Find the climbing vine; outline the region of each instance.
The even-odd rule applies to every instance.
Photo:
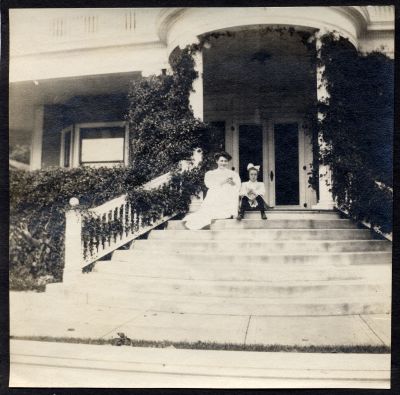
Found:
[[[375,51],[366,55],[360,54],[348,40],[333,34],[328,34],[322,37],[322,45],[320,53],[320,63],[325,66],[323,78],[330,97],[318,103],[318,110],[324,115],[319,123],[319,131],[327,144],[321,155],[321,160],[332,167],[332,193],[339,207],[347,211],[356,219],[368,222],[385,232],[390,232],[392,228],[392,149],[394,109],[394,62],[384,54]]]
[[[193,52],[197,49],[192,46],[188,46],[183,50],[175,49],[170,58],[172,74],[153,76],[132,83],[129,95],[130,104],[127,119],[129,123],[130,133],[131,169],[133,174],[140,174],[144,181],[169,171],[181,160],[187,160],[191,158],[194,149],[203,146],[209,129],[208,125],[194,117],[189,101],[193,81],[197,78],[197,73],[194,68]]]
[[[47,282],[60,281],[62,277],[64,263],[65,211],[70,208],[69,201],[71,197],[77,197],[83,207],[87,208],[97,206],[123,193],[125,181],[125,169],[121,167],[107,168],[80,167],[73,169],[56,168],[31,172],[19,170],[10,171],[9,183],[10,187],[10,237],[9,252],[10,288],[18,290],[25,289],[42,289]]]

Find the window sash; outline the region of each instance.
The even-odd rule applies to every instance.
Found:
[[[125,131],[123,127],[114,127],[102,126],[104,127],[82,128],[80,130],[80,144],[79,164],[102,163],[125,163]],[[101,155],[105,156],[105,160],[101,158]],[[109,151],[114,149],[114,153]],[[107,159],[107,154],[109,154],[109,159]]]

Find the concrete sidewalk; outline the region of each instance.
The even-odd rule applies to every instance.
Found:
[[[149,388],[381,388],[390,388],[390,354],[328,354],[306,353],[275,353],[232,351],[213,351],[104,346],[11,340],[11,361],[10,387],[44,387]]]
[[[378,346],[385,345],[390,346],[390,315],[352,315],[330,316],[263,316],[204,314],[182,314],[158,311],[149,309],[137,310],[127,308],[82,304],[74,304],[67,301],[56,300],[46,293],[20,292],[10,292],[10,334],[16,337],[28,336],[33,337],[43,336],[76,338],[109,339],[117,336],[120,331],[132,339],[154,341],[216,342],[220,343],[277,345],[294,346],[344,346],[367,345]]]

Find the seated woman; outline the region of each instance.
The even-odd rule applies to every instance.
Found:
[[[258,209],[261,213],[261,219],[267,219],[265,212],[265,203],[264,199],[265,193],[265,187],[263,182],[258,182],[257,179],[260,166],[256,166],[251,163],[247,167],[249,174],[249,181],[242,184],[240,191],[241,200],[239,213],[236,220],[242,220],[244,216],[245,210],[251,210]]]
[[[233,218],[237,214],[239,191],[241,183],[239,174],[227,168],[228,163],[232,158],[227,152],[222,152],[214,155],[217,165],[217,169],[206,172],[204,182],[208,189],[207,194],[199,210],[196,212],[187,216],[183,219],[185,226],[189,229],[193,230],[200,229],[211,224],[212,219],[220,219]]]

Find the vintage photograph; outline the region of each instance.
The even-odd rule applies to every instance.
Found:
[[[10,387],[168,388],[391,388],[391,329],[395,6],[366,4],[362,6],[100,8],[9,8],[9,185]]]

